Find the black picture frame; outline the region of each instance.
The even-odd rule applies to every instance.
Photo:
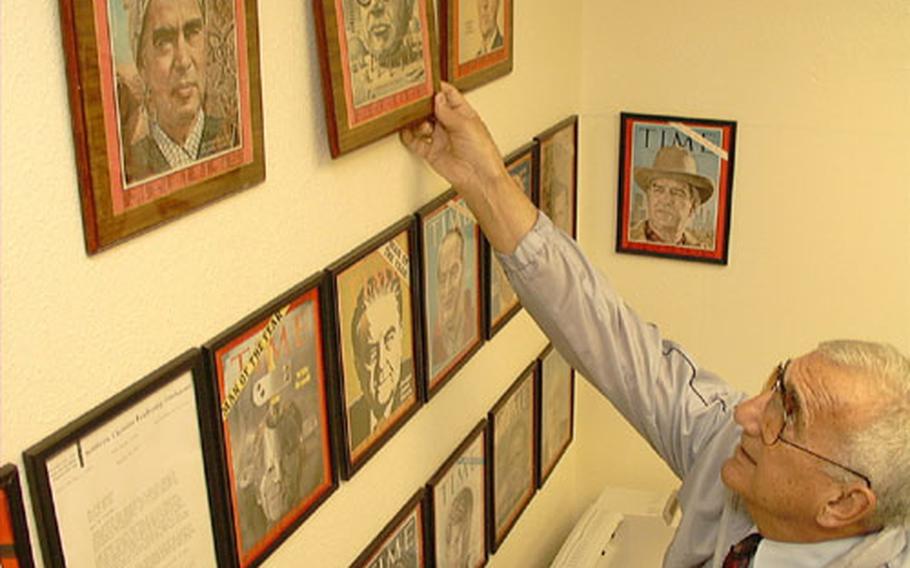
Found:
[[[616,252],[726,265],[728,261],[732,211],[732,197],[737,125],[735,121],[622,112],[620,116],[619,166]],[[650,211],[652,202],[662,204],[654,212]],[[652,189],[655,182],[662,182],[658,188]]]
[[[218,536],[226,530],[223,519],[213,512],[221,510],[221,495],[218,489],[218,452],[215,435],[217,417],[205,414],[206,402],[204,363],[199,349],[193,348],[28,449],[23,454],[44,563],[48,566],[62,567],[67,565],[59,521],[60,507],[54,493],[48,465],[53,460],[61,487],[71,489],[80,480],[69,478],[77,468],[103,469],[87,459],[97,452],[117,453],[130,446],[130,436],[139,436],[134,424],[148,426],[149,420],[154,421],[155,430],[149,439],[159,443],[162,436],[161,423],[178,413],[179,407],[164,415],[156,414],[167,404],[180,404],[179,395],[190,396],[196,408],[192,421],[198,432],[199,465],[202,469],[195,481],[207,487],[204,497],[206,526],[211,529],[211,560],[223,565],[226,552]],[[127,478],[134,484],[137,467],[145,476],[154,465],[160,468],[183,462],[177,460],[177,447],[193,438],[185,429],[171,426],[176,438],[165,453],[171,464],[158,459],[144,459],[135,464],[141,451],[150,451],[147,444],[134,443],[133,453],[118,456],[135,466],[132,472],[118,471],[116,480],[93,480],[86,484],[90,490],[101,491],[123,486]],[[105,499],[100,501],[95,514],[106,514],[113,505]],[[172,471],[149,488],[145,486],[143,495],[158,488],[173,475]],[[156,403],[136,414],[129,414],[137,404]],[[188,375],[191,384],[182,388],[178,383]],[[81,440],[90,438],[91,444],[83,449]],[[191,451],[179,455],[183,460],[196,453]],[[188,484],[185,476],[172,483]],[[198,492],[188,494],[198,499]],[[198,531],[199,524],[189,528]],[[115,467],[123,469],[121,461]],[[72,558],[74,565],[81,564]]]
[[[484,238],[484,280],[486,335],[487,339],[492,339],[521,309],[521,304],[510,285],[489,241]],[[538,206],[539,143],[530,142],[510,153],[504,160],[507,169],[511,175],[521,180],[521,186],[533,204]]]
[[[571,115],[536,136],[535,140],[539,145],[539,168],[538,172],[539,188],[538,200],[539,208],[561,229],[573,238],[577,238],[578,154],[578,115]],[[554,194],[564,196],[557,201],[553,199]]]
[[[210,413],[220,417],[217,432],[225,519],[229,521],[230,530],[223,537],[230,551],[231,564],[243,568],[259,565],[338,488],[337,443],[337,420],[333,417],[335,368],[326,316],[331,304],[324,273],[318,273],[299,283],[203,345],[208,377]]]
[[[329,315],[337,374],[334,384],[337,416],[341,418],[341,428],[338,442],[342,479],[349,480],[419,410],[424,400],[422,371],[421,322],[419,315],[421,269],[418,251],[416,217],[411,215],[394,224],[327,268],[329,289],[332,300],[332,309]],[[401,300],[396,307],[400,312],[401,351],[398,363],[399,381],[389,403],[395,408],[393,413],[372,425],[369,400],[363,394],[365,389],[360,386],[356,368],[356,357],[351,330],[352,319],[365,316],[357,311],[358,290],[365,292],[372,287],[376,292],[364,295],[374,298],[387,295],[390,280],[395,280],[401,292]],[[365,421],[370,432],[363,433],[363,424],[352,424],[350,407],[355,409],[359,423]],[[382,365],[385,352],[376,348],[377,365]],[[349,391],[356,391],[360,396],[349,395]],[[403,373],[410,373],[410,377],[401,378]],[[407,360],[408,350],[411,356],[410,365]]]
[[[538,396],[537,400],[538,408],[536,412],[538,423],[537,428],[538,432],[537,471],[538,485],[541,489],[571,444],[574,438],[575,398],[575,371],[550,344],[543,350],[538,358],[537,387]],[[563,415],[559,410],[552,407],[557,398],[552,395],[561,391],[552,385],[563,378],[553,374],[564,370],[562,363],[567,371],[568,384],[566,400],[567,409],[563,408],[568,426],[566,435],[555,439],[556,446],[548,449],[548,433],[553,431],[547,418],[559,412],[555,417],[559,420]]]
[[[429,532],[428,549],[431,553],[432,565],[442,565],[439,551],[443,540],[448,547],[448,528],[453,520],[458,523],[458,528],[466,527],[468,531],[474,530],[473,536],[479,539],[478,543],[482,551],[477,562],[471,564],[469,568],[476,568],[486,565],[489,555],[489,543],[487,537],[488,508],[490,487],[487,472],[487,421],[484,419],[479,422],[433,475],[426,486],[428,509],[428,516],[433,530]],[[478,475],[481,486],[480,495],[475,495],[474,489],[467,480]],[[443,526],[437,518],[437,513],[441,514],[444,509],[447,523]],[[443,504],[437,494],[447,499],[454,494],[452,504]],[[478,445],[481,456],[479,465],[474,452]],[[471,525],[474,519],[479,519],[479,531]],[[456,556],[460,559],[472,558],[461,552]],[[473,539],[469,540],[459,539],[457,543],[474,543]],[[464,468],[456,476],[454,472],[456,467]],[[466,521],[465,510],[468,514]]]
[[[420,209],[417,214],[418,240],[422,270],[420,316],[423,331],[421,335],[423,356],[426,400],[432,398],[468,361],[485,342],[484,297],[483,240],[479,225],[462,198],[453,190],[449,190]],[[445,345],[446,335],[442,303],[447,300],[455,305],[462,303],[462,311],[449,316],[449,322],[458,315],[462,316],[462,323],[457,323],[447,334],[463,337],[455,340],[454,352],[450,353]],[[455,249],[451,235],[460,237],[461,253],[458,258],[452,256]],[[455,291],[457,298],[450,298],[456,271],[461,282]],[[446,255],[446,267],[442,267],[444,251]],[[441,291],[443,282],[447,288]]]
[[[0,469],[0,565],[5,566],[8,561],[12,560],[20,568],[33,568],[34,562],[22,495],[18,468],[12,464],[5,464]]]
[[[427,506],[425,489],[421,488],[413,495],[405,505],[370,543],[352,563],[350,568],[376,568],[388,566],[416,566],[420,568],[431,566],[429,562],[427,536],[431,530]],[[407,545],[408,538],[405,533],[409,531],[419,531],[420,535],[414,535],[413,545],[420,548],[414,552],[416,559],[412,562],[406,560],[398,565],[395,560],[411,552]],[[380,558],[383,553],[393,548],[394,552],[389,551],[389,561]],[[404,545],[399,538],[404,535]],[[414,517],[414,522],[408,522]]]
[[[539,488],[536,477],[538,440],[536,411],[537,385],[536,377],[538,369],[537,359],[524,369],[488,413],[488,463],[487,473],[490,487],[488,506],[488,545],[492,553],[496,551],[511,531]],[[503,494],[500,484],[510,481],[497,474],[497,465],[514,468],[508,471],[518,471],[522,475],[527,474],[527,483],[522,486],[506,513],[497,510],[497,502]],[[506,448],[498,448],[497,431],[503,436],[510,435],[512,428],[525,428],[524,437],[519,439],[528,451],[526,470],[516,469],[522,447],[513,442]],[[525,414],[518,421],[506,420],[512,412]],[[510,410],[513,403],[519,410]]]
[[[443,80],[447,81],[463,92],[490,82],[511,72],[513,68],[514,56],[514,11],[513,0],[499,0],[497,14],[494,13],[495,35],[491,35],[492,41],[485,45],[482,37],[475,37],[481,28],[480,17],[463,19],[461,15],[465,4],[468,0],[439,0],[439,16],[441,69]],[[469,1],[474,4],[473,9],[477,11],[476,0]],[[465,50],[470,57],[462,56]]]

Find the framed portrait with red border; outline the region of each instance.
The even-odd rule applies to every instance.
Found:
[[[313,0],[330,154],[334,158],[385,136],[412,122],[431,115],[433,94],[439,89],[439,63],[434,8],[431,0]]]
[[[321,504],[336,490],[338,477],[334,451],[336,431],[333,427],[330,382],[334,379],[333,364],[326,338],[324,313],[327,307],[324,275],[320,273],[281,295],[205,345],[214,415],[220,416],[219,439],[221,450],[226,510],[223,516],[230,521],[229,535],[224,537],[230,544],[232,565],[244,567],[259,565]]]
[[[417,212],[423,277],[421,310],[427,399],[432,397],[470,358],[482,345],[484,338],[482,283],[483,279],[481,232],[476,220],[461,197],[457,196],[454,190],[449,190]]]
[[[265,176],[257,10],[257,0],[226,0],[218,3],[202,0],[59,0],[86,249],[91,254],[222,197],[262,181]]]
[[[730,235],[736,128],[735,121],[621,113],[617,234],[616,251],[621,252],[721,264],[727,264]]]
[[[22,498],[20,481],[18,471],[15,465],[9,464],[0,467],[0,565],[4,568],[32,568],[34,564],[25,513]]]
[[[413,416],[423,403],[422,354],[420,347],[421,322],[419,316],[420,256],[417,252],[416,217],[411,215],[388,228],[327,268],[332,295],[331,326],[338,378],[334,383],[337,394],[337,414],[342,425],[339,446],[342,477],[349,480]]]
[[[440,25],[442,68],[442,78],[463,91],[472,89],[510,73],[513,67],[513,29],[513,0],[440,0]]]
[[[427,538],[430,528],[430,522],[427,510],[425,489],[420,489],[384,528],[380,533],[352,563],[350,568],[367,568],[404,567],[424,568],[430,566],[427,542]]]

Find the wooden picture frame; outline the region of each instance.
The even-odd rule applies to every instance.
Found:
[[[348,479],[390,439],[419,409],[423,400],[422,359],[421,355],[419,306],[420,258],[417,253],[416,218],[410,215],[390,227],[327,269],[332,298],[331,325],[336,356],[336,412],[341,418],[342,427],[339,445],[343,478]]]
[[[155,557],[166,563],[171,560],[192,561],[199,565],[224,565],[224,548],[218,536],[225,530],[219,511],[217,448],[215,441],[216,417],[205,413],[204,363],[198,349],[192,349],[23,452],[44,564],[50,567],[81,566],[116,563],[120,555]],[[157,527],[149,539],[148,525]]]
[[[484,238],[484,271],[486,278],[484,285],[486,311],[485,315],[487,339],[492,339],[521,309],[520,301],[512,288],[494,251],[488,241]],[[519,181],[525,193],[536,207],[538,200],[539,146],[535,141],[525,145],[511,153],[504,160],[508,172]]]
[[[184,62],[179,74],[168,71],[175,56],[168,34],[152,34],[147,28],[155,25],[166,31],[175,27],[156,1],[124,3],[101,0],[59,0],[86,249],[89,255],[222,197],[263,181],[265,175],[257,9],[257,0],[194,4],[181,28]]]
[[[574,434],[575,371],[550,344],[546,347],[538,358],[539,369],[537,374],[538,382],[537,393],[538,409],[536,414],[538,418],[539,445],[538,454],[538,487],[542,488],[573,440]]]
[[[486,471],[487,428],[485,418],[471,432],[431,478],[427,485],[428,509],[432,524],[428,549],[432,552],[433,566],[466,566],[470,568],[478,568],[486,564],[488,557],[487,526],[487,511],[489,487]]]
[[[423,332],[422,336],[427,400],[440,390],[484,343],[482,236],[478,223],[464,201],[453,190],[449,190],[417,212],[419,249],[421,254],[422,278],[420,310]]]
[[[259,565],[334,492],[339,485],[335,452],[337,430],[332,423],[331,384],[336,380],[325,315],[329,301],[324,274],[319,273],[287,291],[207,343],[204,348],[209,378],[211,413],[221,417],[217,437],[220,449],[225,509],[222,514],[230,523],[229,534],[223,536],[230,548],[232,565],[244,568]]]
[[[533,497],[537,489],[536,471],[538,438],[536,414],[537,383],[536,378],[538,367],[536,359],[517,378],[488,414],[488,482],[491,489],[488,504],[488,541],[491,552],[495,553],[507,536]]]
[[[330,153],[334,158],[392,133],[406,125],[431,115],[433,95],[439,88],[439,63],[434,10],[431,0],[388,0],[374,11],[370,0],[313,0],[316,30]]]
[[[19,475],[17,467],[12,464],[7,464],[0,467],[0,566],[7,568],[32,568],[34,564],[26,517],[23,502]]]
[[[422,568],[430,566],[427,542],[427,537],[431,529],[427,510],[425,489],[421,488],[382,530],[352,563],[350,568],[381,568],[395,566],[402,566]]]
[[[512,72],[514,57],[514,27],[513,0],[439,0],[441,65],[443,79],[449,82],[462,91],[470,90]]]
[[[620,119],[620,155],[616,251],[620,252],[727,265],[731,222],[733,177],[737,126],[735,121],[626,113],[622,113]]]
[[[539,207],[557,226],[573,238],[577,238],[577,191],[578,137],[578,117],[574,115],[563,120],[535,137],[540,146],[539,151]]]

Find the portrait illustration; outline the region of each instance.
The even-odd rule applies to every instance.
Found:
[[[435,202],[421,213],[422,246],[424,266],[425,328],[427,332],[427,353],[429,386],[432,391],[481,341],[481,313],[480,234],[479,227],[462,199],[446,193],[441,203]]]
[[[321,297],[316,287],[253,318],[254,322],[241,324],[241,331],[226,341],[217,339],[213,354],[217,375],[234,521],[236,549],[242,567],[260,560],[323,499],[334,489],[335,478],[331,458],[326,379],[322,348]]]
[[[352,568],[423,568],[428,565],[425,543],[426,518],[424,491],[420,490],[371,543],[352,564]]]
[[[429,485],[432,492],[436,565],[442,568],[477,568],[486,562],[485,527],[486,500],[485,485],[485,423],[480,423],[434,476]]]
[[[502,542],[533,495],[536,488],[535,477],[534,389],[536,362],[524,372],[494,408],[489,419],[492,425],[493,499],[494,542],[497,546]]]
[[[559,228],[574,238],[576,226],[576,202],[577,188],[576,184],[577,162],[577,118],[572,117],[538,137],[540,145],[540,181],[539,196],[540,208],[553,222]]]
[[[544,353],[541,358],[540,419],[540,476],[541,484],[549,475],[572,439],[573,435],[574,371],[565,359],[551,346]]]
[[[443,0],[440,5],[444,60],[444,77],[462,90],[473,88],[508,73],[512,67],[512,0]]]
[[[623,114],[621,134],[621,183],[617,250],[725,263],[729,220],[733,149],[735,123],[719,121]]]
[[[398,230],[396,234],[336,273],[337,331],[340,348],[344,409],[347,427],[346,446],[352,464],[360,462],[368,450],[378,444],[385,434],[405,419],[408,412],[417,408],[418,394],[414,355],[414,322],[411,283],[411,247],[408,230]]]

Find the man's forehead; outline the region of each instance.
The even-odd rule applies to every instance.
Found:
[[[880,398],[876,383],[861,371],[833,364],[817,352],[810,352],[791,361],[786,370],[785,383],[787,388],[798,393],[806,406],[820,414],[832,413],[838,415],[840,419],[848,418],[862,420],[866,410],[871,410]]]

